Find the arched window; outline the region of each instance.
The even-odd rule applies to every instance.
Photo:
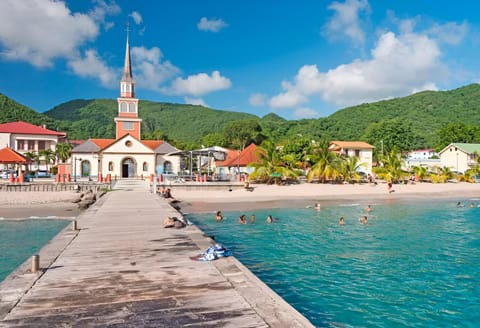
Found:
[[[148,171],[148,166],[147,162],[143,162],[143,170],[144,172]]]
[[[120,104],[120,112],[127,112],[127,103],[123,102]]]
[[[136,108],[135,103],[129,103],[129,106],[128,111],[132,113],[135,113],[136,112]]]
[[[111,160],[108,164],[108,169],[109,171],[113,171],[114,169],[114,164]]]

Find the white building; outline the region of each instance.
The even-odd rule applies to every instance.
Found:
[[[66,138],[66,134],[64,132],[60,132],[47,129],[45,126],[38,126],[21,121],[0,124],[0,147],[8,147],[24,155],[28,152],[38,154],[40,151],[47,150],[55,151],[57,143],[65,142]],[[38,169],[45,170],[46,166],[44,161],[38,163],[40,167],[37,167],[37,163],[33,162],[31,168],[35,170]]]
[[[357,141],[331,141],[330,143],[329,150],[336,152],[342,156],[351,157],[358,157],[359,161],[362,165],[361,171],[368,174],[372,174],[373,156],[373,150],[375,147],[365,142]]]
[[[434,149],[420,149],[418,150],[414,150],[410,151],[407,155],[407,160],[411,159],[412,160],[425,160],[435,158],[439,158],[438,153],[435,152]]]
[[[439,152],[441,165],[443,167],[448,167],[453,171],[460,172],[464,172],[469,169],[474,167],[478,164],[477,159],[480,153],[480,144],[456,143],[452,143],[443,149]]]
[[[120,96],[117,100],[118,104],[118,114],[115,119],[116,129],[116,139],[90,139],[74,148],[72,152],[71,162],[73,166],[72,173],[76,176],[100,176],[105,177],[109,174],[113,178],[145,177],[165,172],[180,172],[180,157],[167,154],[179,150],[163,140],[141,140],[141,120],[138,116],[138,100],[135,96],[135,83],[132,75],[129,43],[127,34],[126,49],[123,75],[120,84]]]

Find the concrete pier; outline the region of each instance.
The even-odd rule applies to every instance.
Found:
[[[264,284],[233,257],[224,258],[211,262],[199,262],[189,259],[205,250],[211,242],[198,228],[191,226],[181,229],[163,229],[162,222],[168,216],[180,216],[166,201],[149,191],[149,187],[143,181],[127,181],[117,183],[117,187],[77,218],[77,230],[68,227],[40,251],[40,271],[31,273],[27,264],[23,265],[0,284],[0,327],[103,327],[107,326],[124,327],[314,327],[306,319]]]

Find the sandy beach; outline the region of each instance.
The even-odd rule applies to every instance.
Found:
[[[187,213],[203,212],[219,210],[226,211],[232,210],[278,208],[313,206],[316,202],[325,205],[356,203],[363,204],[370,204],[394,202],[409,202],[448,199],[454,201],[465,201],[480,198],[480,184],[460,183],[439,184],[421,183],[402,185],[394,185],[392,194],[388,192],[386,184],[382,183],[376,185],[370,184],[351,184],[341,185],[304,183],[300,184],[283,186],[271,185],[253,185],[254,191],[250,192],[243,189],[229,191],[228,189],[207,191],[203,190],[186,190],[173,187],[173,196],[178,200],[182,212]]]
[[[325,205],[357,203],[362,204],[373,204],[393,202],[409,202],[448,199],[454,201],[466,201],[474,199],[480,199],[480,184],[460,183],[433,184],[429,183],[420,183],[404,185],[393,185],[393,193],[388,193],[386,184],[381,183],[377,185],[361,184],[350,184],[342,185],[301,183],[301,184],[282,186],[275,185],[253,184],[254,190],[250,192],[243,189],[235,189],[231,191],[226,186],[224,190],[188,190],[172,187],[173,196],[178,200],[178,204],[183,213],[207,212],[218,210],[226,211],[230,210],[280,208],[313,206],[316,202]],[[0,218],[60,217],[77,217],[81,212],[73,201],[80,195],[78,193],[64,191],[62,192],[0,192]]]
[[[0,192],[0,218],[11,219],[17,219],[37,217],[75,217],[79,215],[81,211],[73,201],[79,197],[79,194],[75,192],[65,191],[61,191],[57,192]]]

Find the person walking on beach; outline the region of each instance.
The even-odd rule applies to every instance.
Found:
[[[395,190],[392,189],[392,182],[388,182],[387,187],[388,192],[389,194],[395,191]]]

